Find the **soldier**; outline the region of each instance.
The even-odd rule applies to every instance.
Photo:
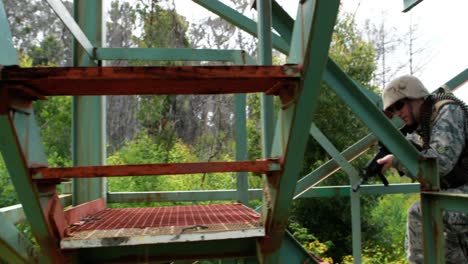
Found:
[[[441,189],[447,192],[468,194],[468,150],[466,143],[468,136],[468,107],[461,101],[451,94],[442,91],[431,95],[418,78],[407,75],[395,79],[384,89],[382,97],[385,111],[388,116],[396,115],[404,121],[406,126],[411,127],[412,133],[408,134],[407,139],[417,143],[421,148],[421,155],[428,157],[437,157]],[[446,263],[468,263],[468,215],[452,211],[443,211],[444,232],[446,245]],[[420,202],[415,202],[408,210],[405,245],[408,261],[412,263],[423,263],[422,235],[421,212]],[[388,155],[376,161],[383,166],[383,172],[392,166],[401,171],[406,172],[397,158],[392,155]]]

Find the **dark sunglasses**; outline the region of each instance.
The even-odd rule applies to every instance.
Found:
[[[405,101],[404,100],[400,100],[396,102],[389,107],[388,107],[386,111],[388,111],[392,113],[396,113],[394,112],[399,111],[404,107],[405,103]]]
[[[385,113],[387,117],[392,118],[395,113],[395,112],[399,111],[404,107],[405,103],[405,101],[403,100],[399,100],[387,108],[384,112]]]

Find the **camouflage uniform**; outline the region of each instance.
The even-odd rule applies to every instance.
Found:
[[[437,157],[439,170],[441,179],[452,171],[459,159],[465,146],[465,138],[468,138],[468,128],[464,128],[464,113],[460,106],[453,104],[449,104],[441,107],[433,123],[429,145],[429,149],[423,151],[422,155],[430,157]],[[468,215],[452,211],[443,211],[444,232],[446,247],[446,263],[468,263]],[[423,263],[423,255],[421,213],[420,202],[415,202],[408,210],[407,233],[406,231],[405,248],[408,259],[410,263]],[[444,190],[446,192],[468,194],[468,184]],[[406,171],[395,158],[393,166],[401,170]],[[415,135],[419,136],[421,131],[417,131],[407,136],[414,140]]]

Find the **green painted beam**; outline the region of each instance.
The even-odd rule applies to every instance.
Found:
[[[108,203],[122,203],[145,202],[161,202],[202,201],[235,201],[237,198],[236,190],[206,190],[204,191],[180,191],[158,192],[109,192],[107,196]],[[410,184],[392,184],[386,187],[380,184],[370,185],[362,185],[361,194],[378,195],[404,193],[419,193],[419,183],[412,183]],[[350,187],[348,185],[344,186],[315,187],[305,190],[299,198],[324,197],[349,196]],[[248,200],[258,200],[262,198],[262,189],[248,189]],[[0,210],[7,215],[11,214],[10,219],[14,219],[21,220],[14,216],[16,210],[7,210],[6,207]],[[66,205],[71,205],[67,203]]]
[[[232,52],[232,61],[234,64],[235,65],[256,65],[256,61],[255,60],[251,55],[246,52],[242,50],[235,50],[230,52]]]
[[[58,0],[46,0],[50,6],[68,29],[71,32],[75,39],[87,53],[89,57],[94,58],[94,48],[92,44],[75,20],[68,11],[62,1]]]
[[[259,65],[272,65],[272,21],[271,0],[263,0],[258,2],[257,6],[258,14],[257,33],[258,31],[258,51]],[[262,158],[269,158],[271,153],[274,129],[274,100],[273,96],[262,93],[260,96],[261,109],[262,139]]]
[[[347,76],[333,61],[329,60],[325,71],[324,80],[351,109],[357,116],[361,118],[364,122],[384,145],[397,157],[401,160],[402,164],[407,168],[411,175],[418,175],[419,169],[419,154],[415,148],[411,145],[386,117],[381,110],[377,108],[361,90],[352,79]]]
[[[234,97],[235,128],[236,156],[236,161],[247,160],[247,140],[246,117],[246,94],[236,94]],[[238,172],[236,181],[237,189],[237,193],[238,201],[243,204],[248,205],[248,172]]]
[[[283,138],[287,140],[284,155],[283,171],[279,179],[278,185],[279,189],[271,193],[271,221],[266,228],[276,236],[280,236],[280,232],[284,232],[284,228],[287,226],[288,218],[296,185],[304,155],[310,127],[320,92],[321,80],[328,56],[327,57],[334,25],[338,11],[339,1],[305,1],[299,9],[298,18],[303,16],[304,20],[299,20],[304,24],[295,23],[289,63],[298,63],[302,62],[293,60],[302,57],[296,53],[305,54],[303,60],[303,81],[301,85],[301,91],[296,100],[296,104],[291,106],[284,110],[282,115],[284,122],[281,127],[290,128],[289,133],[280,135],[281,130],[275,132],[275,141],[281,142]],[[265,254],[266,263],[272,260],[271,264],[277,262],[276,251]],[[283,149],[273,149],[272,156],[281,156]]]
[[[1,214],[0,215],[0,263],[2,259],[8,263],[37,263],[37,253],[34,249],[30,241],[7,219]]]
[[[103,165],[105,162],[105,130],[106,119],[105,114],[105,97],[101,96],[74,96],[72,100],[72,156],[74,166],[84,166]],[[86,36],[94,47],[100,47],[102,34],[102,0],[84,0],[74,2],[74,17]],[[76,205],[103,197],[105,197],[105,178],[91,178],[89,179],[73,179],[73,203]],[[74,53],[73,62],[73,66],[95,66],[96,64],[86,47],[84,49],[78,44],[80,40],[75,40],[73,48]]]
[[[101,60],[156,60],[179,61],[237,61],[239,57],[241,60],[239,64],[243,65],[247,64],[247,58],[249,55],[243,51],[239,50],[225,50],[203,49],[175,48],[96,48],[96,59]]]
[[[303,193],[335,172],[341,168],[337,162],[333,159],[328,161],[312,172],[308,174],[302,178],[297,182],[295,194],[295,199],[300,197]],[[342,152],[341,154],[347,161],[351,161],[358,157],[370,148],[377,140],[373,134],[369,134]]]
[[[247,160],[247,146],[246,105],[246,94],[235,94],[234,96],[235,110],[234,108],[235,118],[235,131],[236,153],[236,160]],[[243,204],[248,205],[249,198],[248,181],[248,173],[244,172],[237,172],[237,179],[236,183],[237,187],[237,200]],[[253,65],[256,63],[251,56],[247,53],[243,51],[236,51],[233,55],[233,63],[237,65]]]
[[[248,33],[254,36],[257,36],[257,26],[255,22],[247,17],[228,6],[217,0],[191,0],[194,2],[219,16]],[[289,54],[289,44],[282,38],[278,35],[272,32],[272,37],[273,47],[279,51],[285,54]]]
[[[14,47],[11,34],[10,28],[7,17],[3,2],[3,0],[0,0],[0,36],[2,36],[0,39],[0,65],[8,66],[9,65],[20,65],[17,57],[16,50]]]
[[[422,225],[424,260],[425,264],[445,263],[445,246],[444,229],[442,217],[442,210],[438,197],[421,194],[421,209],[422,217],[421,221]],[[421,184],[421,190],[428,191],[438,192],[440,189],[439,175],[437,161],[434,157],[433,159],[426,159],[421,161],[421,165],[422,175],[424,175],[424,180]]]
[[[468,68],[467,68],[454,77],[442,86],[442,87],[451,91],[454,91],[462,85],[468,81]]]
[[[234,201],[238,199],[238,195],[237,190],[205,190],[201,191],[178,191],[156,192],[108,192],[107,197],[108,203],[122,203],[145,202],[164,202],[195,201]],[[262,189],[249,189],[247,193],[249,200],[261,199],[262,195]]]
[[[274,134],[278,138],[282,137],[288,139],[286,152],[284,154],[284,170],[283,174],[293,179],[297,178],[300,166],[304,155],[306,142],[308,138],[308,131],[312,122],[312,113],[315,111],[314,102],[317,102],[321,80],[322,72],[326,63],[331,36],[332,31],[336,16],[339,1],[317,2],[316,8],[314,1],[307,1],[304,6],[299,8],[298,17],[304,17],[303,27],[296,22],[293,35],[291,55],[288,62],[291,63],[304,63],[303,73],[304,79],[302,86],[303,90],[298,100],[295,108],[289,107],[282,116],[292,118],[289,120],[284,120],[282,127],[291,127],[290,133],[280,136],[278,132]],[[284,177],[281,181],[281,189],[289,185],[292,181]],[[307,47],[305,58],[297,61],[293,59],[300,57],[303,51],[303,47]],[[275,150],[274,155],[281,155],[281,150]],[[314,62],[314,67],[310,67],[312,62]],[[310,31],[315,33],[309,35]],[[308,40],[305,44],[301,42]]]
[[[345,172],[349,176],[350,182],[352,186],[359,182],[359,172],[352,166],[348,162],[340,153],[336,148],[328,139],[318,128],[313,122],[310,129],[310,133],[315,139],[338,164]],[[350,193],[351,211],[352,234],[352,238],[353,258],[356,263],[361,263],[362,261],[361,242],[362,244],[361,231],[361,223],[360,218],[361,214],[360,195],[359,191]]]
[[[36,122],[34,113],[32,109],[17,109],[13,117],[16,130],[16,134],[20,144],[22,151],[25,156],[27,163],[28,167],[35,167],[48,166],[47,159],[44,147],[41,140],[40,131],[38,126]]]
[[[292,19],[286,11],[275,1],[273,1],[272,10],[272,21],[273,27],[281,36],[287,43],[290,43],[292,39],[292,33],[294,25],[294,19]]]
[[[12,182],[18,195],[19,200],[23,206],[24,211],[30,223],[34,235],[36,239],[41,246],[42,251],[45,261],[53,263],[57,260],[53,239],[49,233],[48,226],[39,201],[39,195],[35,185],[32,183],[26,159],[20,147],[18,138],[16,136],[16,129],[9,115],[0,115],[0,127],[3,127],[0,131],[0,150]]]
[[[467,205],[468,199],[468,195],[464,194],[449,193],[437,192],[421,192],[421,195],[422,199],[426,198],[435,200],[436,198],[441,208],[445,210],[462,212],[468,214],[468,209]]]
[[[261,0],[256,5],[257,11],[257,22],[258,54],[258,61],[260,65],[272,65],[272,21],[271,0]],[[261,113],[261,143],[262,157],[267,158],[271,157],[271,153],[274,134],[274,102],[272,97],[263,93],[260,95]],[[260,243],[266,243],[261,240],[257,242],[257,258],[259,263],[276,263],[278,260],[278,251],[276,249],[275,252],[265,254],[264,246]],[[263,175],[262,178],[264,188],[266,192],[272,192],[268,185],[267,175]],[[266,206],[263,206],[261,213],[263,217],[264,225],[268,220],[266,216],[268,215]],[[266,195],[263,195],[263,204],[267,204],[269,202]],[[255,37],[255,31],[250,33]]]
[[[331,157],[335,161],[336,161],[341,168],[350,176],[350,179],[353,179],[356,183],[359,179],[359,173],[336,148],[314,123],[312,123],[310,129],[310,133],[314,138]],[[355,184],[351,181],[351,185]]]
[[[407,12],[409,11],[418,4],[424,0],[404,0],[404,7],[403,12]]]
[[[272,26],[287,43],[290,43],[292,38],[292,33],[294,25],[294,20],[276,1],[272,1]],[[257,8],[257,2],[258,1],[254,0],[252,8]]]
[[[386,187],[380,184],[372,185],[362,185],[359,192],[363,195],[378,195],[408,193],[418,193],[420,186],[418,183],[414,183],[410,184],[392,184]],[[330,198],[335,197],[345,197],[349,196],[352,192],[351,185],[347,185],[343,186],[333,186],[315,187],[311,188],[305,192],[298,198],[316,198],[320,197],[322,198],[326,197]]]
[[[73,153],[73,162],[74,166],[91,166],[104,165],[105,159],[105,104],[104,97],[98,96],[81,96],[77,97],[73,97],[72,103],[73,113],[72,147]],[[103,197],[104,197],[104,178],[90,178],[88,179],[73,179],[73,204],[77,205]]]

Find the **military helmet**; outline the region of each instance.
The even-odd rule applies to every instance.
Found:
[[[393,80],[385,87],[382,95],[383,105],[383,110],[385,110],[393,104],[399,100],[406,98],[413,99],[417,99],[422,98],[430,94],[423,84],[419,79],[413,76],[409,75],[404,75]]]

